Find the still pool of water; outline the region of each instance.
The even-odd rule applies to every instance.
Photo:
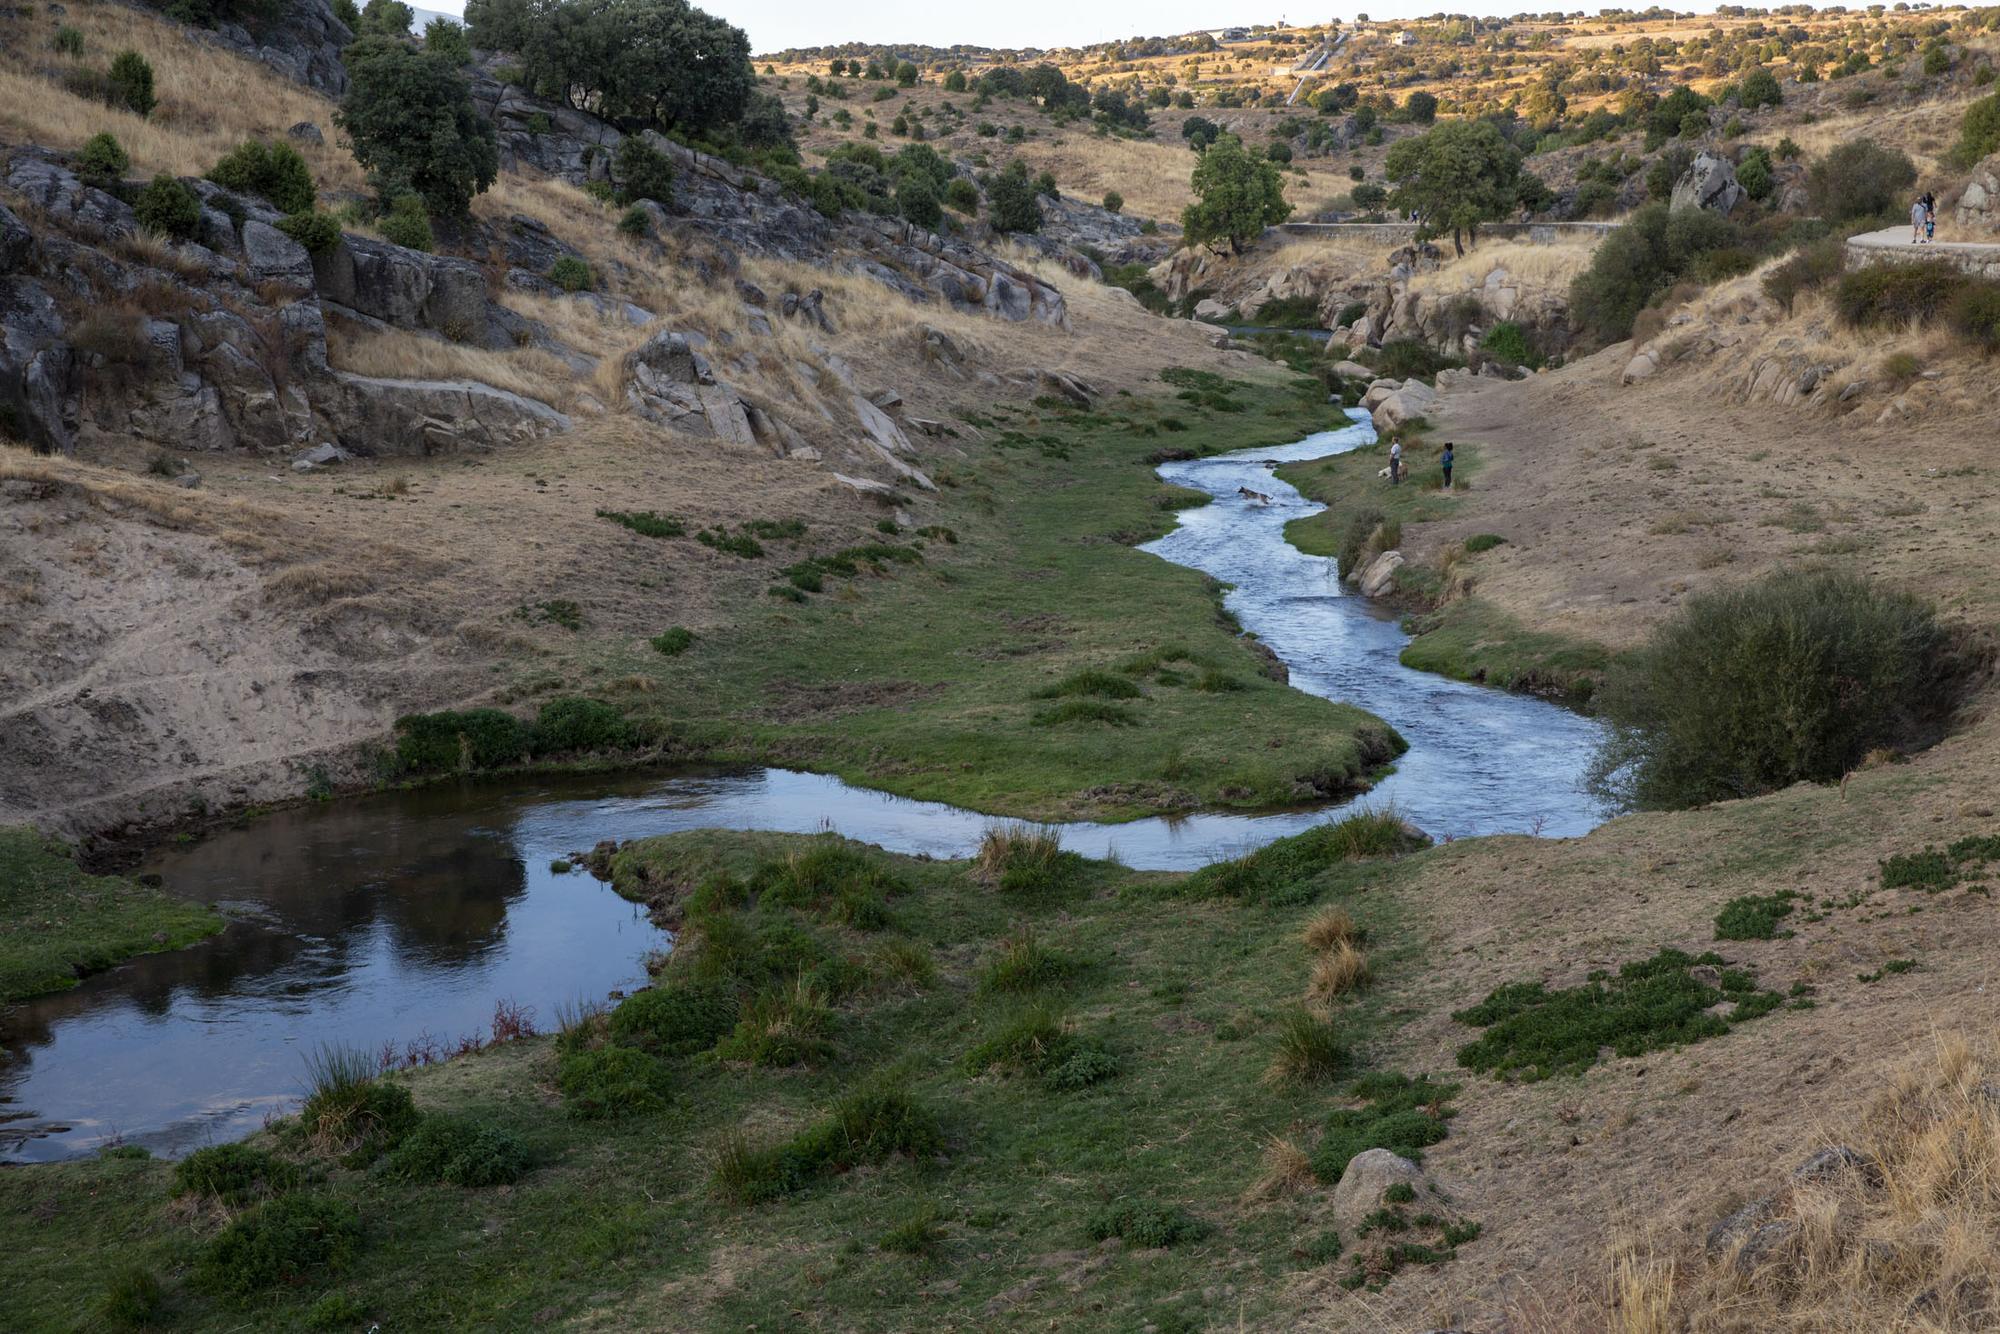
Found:
[[[971,852],[994,819],[962,809],[853,787],[826,775],[757,769],[465,783],[294,809],[149,859],[171,892],[224,905],[233,922],[221,936],[188,950],[136,959],[67,991],[0,1012],[0,1159],[59,1159],[122,1139],[170,1156],[240,1137],[298,1102],[307,1054],[323,1044],[398,1049],[486,1033],[497,1001],[528,1007],[545,1027],[559,1005],[643,983],[645,957],[671,943],[641,910],[582,872],[553,873],[551,862],[597,843],[706,827],[812,832],[825,828],[899,852],[955,858]],[[1606,815],[1580,786],[1598,726],[1547,703],[1414,672],[1396,660],[1407,638],[1393,621],[1341,586],[1331,561],[1303,555],[1283,540],[1283,524],[1318,508],[1272,476],[1268,464],[1338,454],[1373,440],[1365,418],[1290,445],[1163,465],[1162,477],[1216,497],[1145,550],[1234,584],[1228,607],[1288,665],[1295,688],[1360,705],[1395,725],[1412,747],[1366,802],[1388,802],[1436,837],[1509,832],[1578,836]],[[1191,869],[1339,816],[1338,808],[1263,814],[1206,813],[1125,823],[1061,825],[1065,846],[1146,869]]]

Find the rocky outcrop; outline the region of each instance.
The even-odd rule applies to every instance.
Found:
[[[50,292],[34,279],[23,275],[0,276],[0,435],[20,440],[46,451],[67,452],[74,446],[78,389],[75,352],[62,340],[64,321]],[[17,221],[10,212],[0,219],[0,230]]]
[[[470,448],[485,449],[523,443],[571,428],[569,419],[544,403],[478,382],[407,380],[368,377],[336,372],[335,379],[348,392],[342,410],[340,435],[354,452],[365,455],[430,455]]]
[[[252,24],[223,23],[209,33],[195,28],[190,31],[261,62],[286,77],[336,100],[346,94],[349,82],[340,54],[355,36],[335,14],[326,0],[287,0],[283,5],[267,6]]]
[[[1332,1220],[1341,1233],[1349,1238],[1357,1235],[1364,1222],[1384,1206],[1385,1194],[1394,1186],[1406,1186],[1414,1197],[1422,1196],[1426,1205],[1435,1201],[1435,1193],[1417,1164],[1386,1149],[1372,1148],[1355,1155],[1345,1167],[1333,1193]]]
[[[1747,197],[1747,192],[1738,181],[1734,166],[1728,159],[1708,150],[1702,150],[1675,184],[1670,197],[1670,209],[1701,208],[1727,215]]]
[[[1394,587],[1395,572],[1406,563],[1400,552],[1392,550],[1380,553],[1363,568],[1358,581],[1358,587],[1363,596],[1372,598],[1379,597],[1388,592]]]
[[[1377,432],[1397,430],[1411,421],[1424,416],[1435,407],[1437,396],[1436,391],[1419,380],[1411,379],[1384,395],[1370,408]]]
[[[1976,166],[1963,184],[1939,205],[1950,208],[1957,228],[1963,232],[1984,236],[2000,233],[2000,155],[1986,159]]]
[[[454,341],[497,350],[517,346],[516,332],[525,325],[518,316],[489,300],[484,271],[471,261],[434,255],[359,236],[345,236],[339,244],[310,258],[313,285],[323,300],[346,312],[396,328],[433,330]]]

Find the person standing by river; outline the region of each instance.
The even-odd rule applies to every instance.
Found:
[[[1400,485],[1402,453],[1402,446],[1399,438],[1392,438],[1389,454],[1389,474],[1392,485]]]
[[[1455,457],[1452,442],[1445,442],[1440,458],[1442,474],[1442,489],[1448,491],[1452,490],[1452,475]]]

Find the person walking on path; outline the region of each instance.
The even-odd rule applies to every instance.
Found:
[[[1916,244],[1922,243],[1925,225],[1929,212],[1922,197],[1912,203],[1910,215],[1912,223],[1912,234],[1911,243]]]
[[[1934,243],[1934,237],[1936,225],[1936,200],[1933,193],[1927,191],[1922,198],[1926,209],[1925,230],[1925,244]]]
[[[1445,442],[1440,459],[1442,474],[1442,488],[1449,492],[1452,488],[1452,475],[1454,463],[1454,451],[1452,442]]]
[[[1399,439],[1392,439],[1389,456],[1390,460],[1389,469],[1392,485],[1399,485],[1401,474],[1402,447]]]

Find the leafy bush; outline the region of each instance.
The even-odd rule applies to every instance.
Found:
[[[339,224],[333,217],[323,212],[312,211],[296,213],[281,219],[276,225],[277,229],[293,239],[311,253],[318,254],[331,250],[341,242],[342,234]]]
[[[224,1144],[201,1148],[174,1165],[175,1195],[195,1195],[237,1207],[263,1195],[276,1195],[295,1187],[299,1181],[298,1169],[266,1152],[238,1144]]]
[[[381,218],[379,227],[385,239],[392,243],[409,249],[428,253],[434,250],[435,243],[425,202],[420,196],[408,192],[393,197],[388,213]]]
[[[140,53],[128,49],[117,54],[110,65],[105,96],[110,105],[126,107],[144,119],[157,104],[154,88],[154,72],[149,62]]]
[[[994,178],[988,188],[989,220],[997,230],[1010,233],[1039,232],[1043,219],[1034,182],[1028,175],[1026,164],[1017,159]]]
[[[391,1176],[418,1183],[439,1182],[468,1189],[514,1183],[530,1169],[530,1153],[514,1135],[498,1127],[458,1117],[426,1115],[387,1158],[383,1169]]]
[[[1753,200],[1762,200],[1770,197],[1775,181],[1771,160],[1768,154],[1760,148],[1747,154],[1737,166],[1738,181]]]
[[[1715,918],[1715,938],[1719,940],[1768,940],[1777,937],[1779,920],[1792,913],[1796,891],[1782,891],[1773,894],[1740,896],[1729,901]]]
[[[1571,308],[1580,325],[1601,342],[1615,342],[1630,335],[1637,314],[1657,295],[1694,270],[1698,260],[1708,253],[1735,247],[1739,235],[1727,219],[1704,209],[1685,209],[1670,212],[1666,204],[1654,201],[1636,210],[1627,223],[1608,235],[1594,252],[1590,266],[1571,283]]]
[[[1950,156],[1953,163],[1967,169],[2000,148],[2000,92],[1975,101],[1968,106],[1961,121],[1960,137]]]
[[[342,52],[351,86],[334,119],[350,139],[355,159],[372,173],[422,197],[431,212],[447,217],[464,216],[474,195],[485,191],[496,177],[498,161],[493,125],[472,106],[466,75],[449,55],[417,49],[397,36],[366,36]],[[410,126],[423,126],[423,134],[410,133]]]
[[[630,1047],[611,1045],[594,1049],[569,1051],[559,1057],[556,1083],[571,1117],[587,1120],[615,1120],[655,1113],[667,1105],[673,1092],[670,1070],[654,1057]]]
[[[1842,276],[1835,291],[1835,307],[1842,320],[1851,325],[1906,324],[1914,320],[1928,322],[1938,317],[1949,307],[1967,281],[1963,274],[1946,265],[1919,262],[1873,264]]]
[[[1968,280],[1953,299],[1948,312],[1949,321],[1954,329],[1989,355],[2000,350],[2000,284],[1987,280]]]
[[[1845,271],[1845,243],[1843,237],[1828,237],[1800,248],[1764,275],[1763,286],[1765,293],[1781,303],[1789,314],[1793,309],[1798,295],[1839,279]]]
[[[316,201],[316,192],[310,170],[301,154],[290,144],[248,140],[226,154],[207,175],[209,179],[229,190],[260,195],[282,212],[289,214],[300,213],[312,208]]]
[[[954,210],[967,215],[975,214],[978,210],[980,199],[978,188],[970,179],[963,177],[955,177],[945,186],[944,203]]]
[[[351,1206],[318,1196],[293,1193],[261,1205],[232,1221],[209,1245],[196,1263],[195,1281],[202,1288],[223,1294],[244,1295],[281,1283],[299,1283],[320,1269],[338,1269],[350,1261],[361,1245],[362,1231],[359,1215]]]
[[[1150,1249],[1171,1247],[1201,1241],[1213,1233],[1214,1226],[1178,1206],[1151,1201],[1128,1201],[1111,1205],[1097,1214],[1087,1223],[1086,1234],[1093,1243],[1117,1238],[1134,1247]]]
[[[634,738],[633,730],[616,708],[606,703],[581,697],[563,697],[545,703],[541,708],[529,738],[530,750],[537,755],[616,749],[630,745]]]
[[[401,770],[414,773],[435,773],[494,767],[519,761],[531,750],[529,729],[518,719],[496,708],[408,715],[396,720],[397,757]]]
[[[634,204],[622,214],[617,224],[617,229],[627,237],[640,238],[648,234],[651,224],[650,217],[642,207]]]
[[[1808,169],[1807,187],[1813,209],[1830,221],[1871,218],[1896,213],[1908,188],[1916,181],[1916,167],[1906,155],[1863,138],[1841,143]]]
[[[52,42],[52,47],[57,53],[74,57],[82,55],[85,49],[85,39],[82,31],[72,25],[59,25]]]
[[[1740,105],[1747,109],[1781,105],[1783,101],[1782,89],[1775,75],[1768,69],[1761,66],[1747,74],[1739,88]]]
[[[85,180],[95,182],[113,181],[123,176],[130,166],[129,156],[115,137],[108,132],[101,132],[88,139],[79,152],[77,159],[78,172]]]
[[[1550,992],[1541,982],[1511,984],[1497,989],[1479,1004],[1453,1014],[1456,1020],[1488,1030],[1457,1053],[1460,1066],[1533,1082],[1559,1074],[1579,1074],[1597,1062],[1606,1048],[1624,1058],[1725,1034],[1733,1024],[1766,1014],[1783,1000],[1775,992],[1759,992],[1745,971],[1722,968],[1718,984],[1711,985],[1692,974],[1696,965],[1719,966],[1723,961],[1712,954],[1695,957],[1667,948],[1652,958],[1624,965],[1615,978],[1598,971],[1580,986]],[[1726,1019],[1710,1011],[1724,1000],[1735,1003]]]
[[[614,176],[618,183],[617,202],[628,205],[649,199],[669,208],[673,202],[673,171],[670,159],[642,135],[629,135],[619,143],[614,159]]]
[[[1504,365],[1534,367],[1540,365],[1543,360],[1521,327],[1510,321],[1503,321],[1494,325],[1481,340],[1480,346]]]
[[[609,1032],[614,1041],[669,1057],[682,1057],[709,1049],[736,1026],[739,1012],[736,997],[729,988],[716,985],[682,984],[668,987],[655,987],[637,992],[619,1004],[609,1018]]]
[[[694,634],[685,627],[672,627],[649,640],[650,645],[658,652],[665,656],[671,657],[678,656],[687,650],[695,640]]]
[[[1599,789],[1640,808],[1681,808],[1775,789],[1799,781],[1833,781],[1873,749],[1925,746],[1939,737],[1955,707],[1966,666],[1930,604],[1843,573],[1782,571],[1750,584],[1698,594],[1657,630],[1648,645],[1615,661],[1596,698],[1613,731],[1595,766]]]
[[[593,284],[592,275],[589,265],[583,260],[574,256],[564,256],[553,262],[548,275],[550,280],[567,292],[574,293],[589,289]]]
[[[1057,682],[1035,693],[1035,697],[1044,699],[1087,696],[1115,699],[1143,698],[1143,690],[1126,676],[1099,669],[1084,669],[1073,673]]]
[[[1413,339],[1399,339],[1385,342],[1377,353],[1376,368],[1380,376],[1397,379],[1420,378],[1428,381],[1434,378],[1438,371],[1458,365],[1456,361],[1433,348],[1429,344]]]
[[[1338,1109],[1329,1115],[1324,1132],[1312,1155],[1312,1170],[1322,1183],[1337,1183],[1354,1155],[1379,1147],[1415,1162],[1421,1162],[1424,1149],[1445,1139],[1448,1133],[1446,1121],[1456,1113],[1450,1102],[1460,1086],[1392,1072],[1381,1072],[1361,1077],[1347,1090],[1351,1097],[1365,1101],[1363,1107]]]
[[[200,201],[191,188],[172,176],[158,174],[142,191],[133,205],[138,223],[149,230],[178,239],[187,239],[193,236],[199,225]]]

